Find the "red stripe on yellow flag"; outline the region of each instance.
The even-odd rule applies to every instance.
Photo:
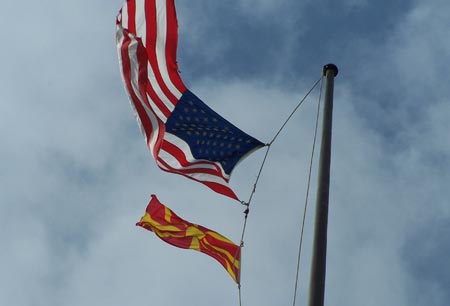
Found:
[[[172,211],[161,203],[154,194],[152,195],[145,214],[136,225],[144,228],[155,233],[162,240],[176,247],[187,249],[192,249],[206,254],[217,260],[228,272],[235,282],[239,283],[240,261],[240,247],[225,237],[216,232],[204,227],[200,225],[194,224],[180,218]]]

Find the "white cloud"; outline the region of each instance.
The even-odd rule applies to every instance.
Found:
[[[392,59],[397,71],[401,72],[401,76],[398,81],[406,85],[421,84],[417,89],[426,90],[422,96],[428,95],[432,97],[436,94],[436,89],[440,90],[444,90],[444,83],[448,78],[443,71],[446,64],[445,58],[450,51],[450,44],[446,38],[449,24],[446,12],[450,9],[449,3],[445,1],[438,1],[429,3],[420,3],[407,15],[405,20],[400,24],[390,43],[393,47]],[[416,90],[415,86],[405,86],[405,89],[412,90]]]
[[[0,233],[3,249],[0,258],[0,304],[9,305],[120,305],[147,302],[171,306],[195,300],[198,305],[231,305],[238,302],[236,287],[221,266],[204,255],[167,246],[148,231],[133,226],[144,211],[150,194],[155,193],[180,216],[217,230],[238,243],[243,219],[242,206],[213,193],[196,182],[158,170],[152,161],[133,118],[118,72],[114,43],[114,17],[120,3],[107,6],[87,3],[81,4],[39,6],[18,31],[22,36],[12,36],[14,49],[0,51],[11,60],[4,63],[0,109],[0,159],[0,219],[4,229]],[[386,44],[367,54],[383,74],[362,75],[361,80],[372,80],[373,87],[361,88],[349,83],[344,72],[336,79],[329,237],[327,304],[348,305],[420,305],[426,300],[435,305],[448,305],[445,283],[450,276],[430,273],[428,280],[422,280],[414,263],[437,254],[431,261],[445,262],[448,246],[437,233],[445,232],[445,221],[450,216],[448,183],[450,151],[448,137],[450,110],[446,98],[449,94],[445,69],[448,64],[446,1],[434,1],[419,4],[396,25]],[[298,237],[314,123],[316,96],[312,96],[295,116],[272,148],[251,208],[245,242],[243,266],[243,304],[267,305],[291,303]],[[294,90],[261,80],[195,78],[190,88],[218,112],[244,130],[267,142],[315,79],[298,74],[299,88]],[[248,158],[234,172],[231,184],[244,199],[249,194],[264,152],[260,150]],[[302,261],[300,301],[306,301],[316,177],[314,175]],[[242,2],[242,6],[260,16],[279,11],[286,1]],[[387,83],[400,90],[393,95],[397,108],[385,110],[380,97],[385,96]],[[194,16],[183,16],[194,26],[207,26],[210,21],[198,22]],[[431,243],[419,229],[432,229],[436,240]],[[415,301],[417,287],[423,287],[422,298]],[[39,24],[44,29],[56,31],[36,31],[33,26]],[[360,115],[363,107],[374,111]],[[358,49],[375,47],[355,44]],[[419,249],[410,252],[412,242]],[[390,122],[383,115],[398,119]],[[28,46],[21,37],[30,38]],[[377,94],[363,96],[364,91]]]

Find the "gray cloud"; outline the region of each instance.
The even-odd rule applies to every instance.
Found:
[[[205,102],[241,128],[264,141],[269,141],[288,113],[317,78],[324,63],[335,60],[342,71],[336,80],[328,268],[326,304],[349,305],[448,305],[450,272],[445,266],[450,209],[447,204],[450,149],[448,142],[448,78],[445,73],[448,51],[446,1],[377,4],[353,1],[332,4],[328,10],[313,2],[283,1],[245,1],[233,5],[195,1],[190,4],[177,0],[180,29],[179,63],[185,81]],[[22,11],[21,16],[3,16],[2,21],[15,27],[0,34],[9,47],[2,50],[0,113],[0,186],[0,242],[0,305],[130,305],[147,303],[173,306],[192,301],[199,305],[231,305],[238,302],[237,289],[221,266],[200,253],[177,249],[163,243],[151,233],[133,226],[143,213],[150,194],[155,193],[180,216],[216,230],[237,242],[240,237],[244,208],[196,183],[158,170],[151,158],[133,117],[119,74],[114,41],[114,18],[122,2],[106,3],[83,2],[58,4],[44,1],[21,10],[6,2],[4,11]],[[243,304],[271,305],[291,303],[299,226],[302,213],[317,97],[316,91],[274,144],[253,202],[246,234],[243,263]],[[231,185],[244,200],[248,196],[264,152],[259,150],[234,171]],[[307,301],[315,180],[314,175],[301,266],[299,304]]]

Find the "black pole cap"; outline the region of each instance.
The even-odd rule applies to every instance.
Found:
[[[334,72],[334,76],[335,78],[338,74],[338,70],[337,66],[331,63],[328,64],[323,67],[323,74],[325,77],[328,70],[332,70]]]

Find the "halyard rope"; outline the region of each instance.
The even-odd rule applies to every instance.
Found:
[[[318,84],[320,82],[322,88],[322,77],[315,82],[311,88],[306,94],[300,101],[287,118],[270,142],[271,143],[266,144],[267,149],[264,156],[262,163],[257,176],[251,193],[247,202],[241,202],[242,205],[246,206],[244,213],[244,221],[240,244],[241,248],[244,246],[244,239],[249,211],[250,205],[254,195],[256,192],[256,188],[269,153],[271,146],[275,141],[295,113]],[[238,282],[239,300],[239,305],[242,306],[241,287],[240,278]],[[317,130],[317,121],[316,124],[316,130],[314,138],[313,152],[314,154],[314,150]],[[310,170],[308,182],[308,189],[307,196],[309,192],[309,183],[311,175],[311,171],[312,165],[311,165]],[[300,246],[299,257],[300,259],[301,243],[303,235],[303,224],[302,226],[302,232],[300,242]],[[305,205],[305,212],[307,200],[306,198]],[[297,284],[296,282],[295,289],[296,293]],[[240,266],[240,271],[242,271],[242,266]],[[299,269],[297,266],[297,274]],[[312,157],[311,159],[311,164],[312,164]],[[294,304],[295,302],[295,296],[294,298]],[[303,222],[304,225],[304,219]],[[239,263],[242,264],[242,262]]]
[[[297,263],[295,282],[293,301],[293,306],[295,306],[297,293],[299,273],[300,271],[300,263],[302,246],[305,222],[308,203],[310,187],[312,169],[315,150],[317,135],[319,118],[321,102],[322,88],[323,82],[323,78],[322,76],[320,86],[317,111],[315,126],[314,136],[310,161],[308,178],[304,208],[302,221],[300,235]]]

